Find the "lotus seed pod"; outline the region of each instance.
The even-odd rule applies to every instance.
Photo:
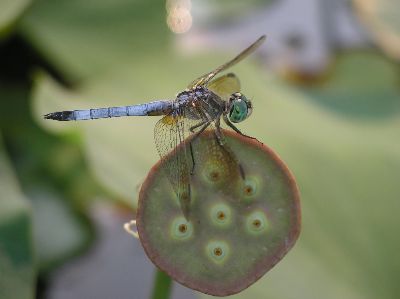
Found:
[[[137,215],[137,227],[140,240],[148,256],[154,264],[178,282],[190,288],[215,296],[225,296],[237,293],[250,286],[275,265],[289,250],[297,240],[300,229],[300,216],[299,193],[293,177],[287,167],[273,151],[261,143],[233,132],[224,130],[225,139],[233,155],[227,151],[226,156],[216,159],[212,149],[220,146],[215,140],[213,132],[206,131],[193,142],[195,164],[194,171],[190,178],[191,192],[190,213],[187,221],[183,215],[177,197],[164,173],[166,167],[173,159],[182,154],[183,145],[153,167],[144,182],[140,191]],[[238,161],[244,172],[244,179],[240,174]]]

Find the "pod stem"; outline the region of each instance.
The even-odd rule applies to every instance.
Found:
[[[151,298],[154,299],[169,299],[171,294],[172,280],[167,274],[157,269],[155,274],[155,278],[154,285]]]

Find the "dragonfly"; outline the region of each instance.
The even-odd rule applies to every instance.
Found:
[[[44,115],[44,118],[60,121],[72,121],[131,116],[163,116],[156,124],[154,130],[154,138],[157,150],[161,158],[165,163],[166,174],[177,196],[184,217],[189,221],[191,197],[190,177],[194,174],[196,163],[193,146],[195,140],[206,130],[213,130],[217,146],[207,151],[217,158],[226,157],[225,162],[234,167],[244,180],[245,175],[242,166],[226,143],[221,128],[221,120],[238,134],[253,138],[242,133],[234,124],[242,122],[251,115],[253,108],[251,101],[241,93],[239,78],[233,73],[229,73],[216,78],[217,75],[238,63],[255,51],[265,40],[267,36],[263,35],[232,59],[191,82],[185,90],[181,92],[172,100],[157,100],[141,104],[126,106],[54,112]]]

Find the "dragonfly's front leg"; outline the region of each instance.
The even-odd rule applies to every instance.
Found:
[[[241,135],[248,138],[255,139],[256,141],[256,138],[242,133],[238,128],[231,123],[226,115],[223,115],[224,122],[231,128],[236,132]]]
[[[189,129],[194,134],[189,143],[191,156],[192,160],[192,168],[190,174],[192,175],[194,174],[195,162],[192,143],[200,134],[210,125],[211,121],[204,121],[200,123],[193,126]],[[204,126],[197,132],[193,131],[200,126]]]

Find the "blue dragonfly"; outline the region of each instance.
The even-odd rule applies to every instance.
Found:
[[[249,117],[253,109],[251,101],[240,92],[240,82],[235,74],[229,73],[214,79],[216,75],[226,70],[239,62],[255,51],[266,39],[264,34],[252,44],[231,60],[191,82],[187,88],[181,92],[172,100],[158,100],[138,105],[54,112],[44,115],[44,118],[61,121],[72,121],[131,116],[164,116],[155,124],[154,135],[155,143],[160,156],[166,165],[166,174],[178,198],[184,217],[189,220],[191,199],[190,178],[194,172],[196,164],[194,155],[193,144],[197,137],[207,129],[213,130],[216,142],[211,147],[207,154],[215,155],[216,159],[224,159],[223,163],[233,169],[244,179],[244,173],[241,165],[225,141],[221,129],[221,118],[228,126],[239,134],[244,135],[234,124],[242,122]],[[176,155],[178,148],[182,149]]]

